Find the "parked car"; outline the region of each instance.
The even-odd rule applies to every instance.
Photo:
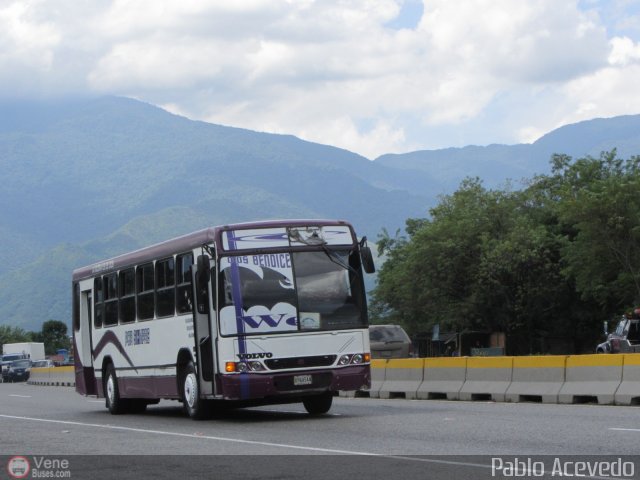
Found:
[[[4,381],[12,382],[16,382],[25,381],[29,379],[31,366],[31,361],[28,359],[22,359],[20,360],[16,360],[10,363],[8,368],[6,377],[4,377]]]
[[[32,362],[31,368],[43,368],[54,367],[55,365],[53,361],[48,359],[43,359],[45,360],[37,360]]]
[[[412,343],[409,337],[402,327],[398,325],[371,325],[369,328],[370,344],[372,358],[408,358],[412,357],[414,352]]]
[[[5,354],[0,357],[0,369],[1,367],[0,381],[6,381],[8,373],[8,369],[11,363],[16,360],[29,358],[25,354],[19,353],[15,353],[11,354]]]

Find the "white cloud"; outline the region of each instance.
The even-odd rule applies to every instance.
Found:
[[[90,2],[67,0],[35,0],[29,3],[17,0],[0,7],[0,85],[5,92],[23,91],[35,95],[74,91],[127,95],[167,107],[189,117],[258,130],[294,134],[306,139],[347,148],[370,157],[392,151],[529,138],[564,121],[614,112],[638,113],[633,93],[625,92],[637,80],[640,46],[629,36],[608,37],[601,10],[583,10],[573,0],[489,0],[426,0],[420,22],[403,22],[418,26],[396,30],[385,27],[401,14],[403,0],[244,0],[239,2],[218,0],[105,0]],[[479,142],[480,133],[494,135]],[[517,98],[518,103],[510,106],[506,99]],[[620,25],[624,10],[614,20]]]
[[[640,62],[640,43],[636,43],[631,39],[627,37],[616,37],[611,40],[611,52],[609,56],[609,63],[612,65],[621,66],[623,67],[631,63]]]
[[[0,52],[0,71],[6,75],[12,68],[21,67],[25,69],[30,69],[41,74],[50,70],[53,62],[53,49],[59,44],[61,35],[55,25],[45,20],[38,18],[34,11],[36,7],[27,3],[19,2],[0,7]]]
[[[592,118],[597,116],[604,117],[640,112],[640,91],[638,87],[640,83],[640,63],[623,68],[617,68],[613,67],[602,69],[590,76],[586,76],[569,83],[565,88],[566,93],[574,108],[573,112],[565,118],[570,122]]]

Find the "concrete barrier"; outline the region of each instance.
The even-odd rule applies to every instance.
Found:
[[[640,354],[625,354],[623,357],[622,380],[614,396],[614,402],[618,405],[640,405]]]
[[[49,383],[51,367],[41,367],[39,368],[31,368],[30,374],[28,382],[29,384],[42,385],[48,385]]]
[[[383,382],[384,382],[386,360],[380,359],[375,359],[371,361],[371,386],[369,390],[349,391],[340,391],[338,396],[347,398],[360,397],[364,397],[379,398],[379,392]]]
[[[458,400],[460,391],[465,381],[466,375],[467,361],[467,357],[438,357],[436,358],[425,358],[424,378],[417,391],[417,399],[439,399]]]
[[[29,384],[39,385],[62,386],[75,386],[75,375],[73,366],[64,366],[62,367],[32,368],[30,373],[30,377],[28,381]]]
[[[373,398],[385,398],[402,397],[409,399],[489,400],[515,402],[533,400],[548,403],[573,403],[596,402],[600,404],[640,405],[640,354],[608,355],[593,355],[514,357],[447,357],[420,359],[378,359],[371,362],[372,385],[368,392],[357,392],[365,397],[367,393]],[[75,386],[74,366],[46,368],[32,368],[28,384]]]
[[[506,398],[506,392],[511,382],[512,377],[513,357],[469,357],[467,361],[466,376],[465,381],[459,393],[459,400],[491,400],[499,402],[504,402]]]
[[[565,381],[566,356],[531,356],[527,357],[513,357],[513,368],[511,384],[506,392],[506,401],[514,402],[531,401],[539,401],[543,403],[557,403],[559,393]]]
[[[379,397],[384,399],[398,397],[403,397],[409,399],[417,399],[417,389],[423,381],[424,369],[424,359],[389,359],[386,364],[385,371],[385,378],[380,388]]]
[[[369,396],[372,398],[380,398],[380,390],[384,382],[386,374],[386,369],[387,359],[375,359],[371,361],[371,387],[369,391]]]
[[[558,402],[563,404],[596,402],[600,404],[614,404],[615,394],[622,381],[623,354],[595,354],[593,355],[577,355],[567,357],[566,365],[565,382],[558,395]]]

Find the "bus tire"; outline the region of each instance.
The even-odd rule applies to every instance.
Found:
[[[210,414],[211,410],[209,402],[199,397],[199,386],[197,376],[193,362],[189,362],[183,369],[181,377],[181,392],[184,410],[189,417],[195,420],[199,420],[207,418]]]
[[[307,412],[311,415],[321,415],[327,413],[331,408],[333,399],[333,395],[329,392],[325,392],[325,393],[304,398],[303,399],[303,404]]]
[[[112,364],[109,364],[106,369],[106,373],[104,383],[105,404],[110,413],[115,415],[125,413],[126,407],[125,403],[120,397],[117,376],[114,368]]]

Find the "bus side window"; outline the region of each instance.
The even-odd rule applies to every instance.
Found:
[[[118,305],[117,282],[117,277],[116,273],[103,276],[104,311],[104,324],[108,326],[115,325],[118,323]]]
[[[129,323],[135,321],[136,314],[135,307],[135,275],[133,267],[119,272],[119,280],[118,284],[119,288],[119,309],[120,307],[119,317],[121,323]]]
[[[156,313],[158,317],[172,316],[175,315],[175,262],[173,257],[157,261],[155,270],[156,274]]]
[[[189,254],[177,255],[177,272],[176,305],[178,314],[188,313],[192,313],[192,290],[191,285],[192,281],[191,276],[191,266],[193,263],[193,253],[187,253]]]
[[[137,314],[138,320],[148,320],[154,318],[155,305],[154,304],[155,287],[154,278],[154,267],[152,263],[148,263],[143,265],[138,266],[136,270]]]
[[[94,326],[99,329],[103,324],[104,308],[103,299],[104,301],[103,290],[103,286],[102,277],[94,278]]]

